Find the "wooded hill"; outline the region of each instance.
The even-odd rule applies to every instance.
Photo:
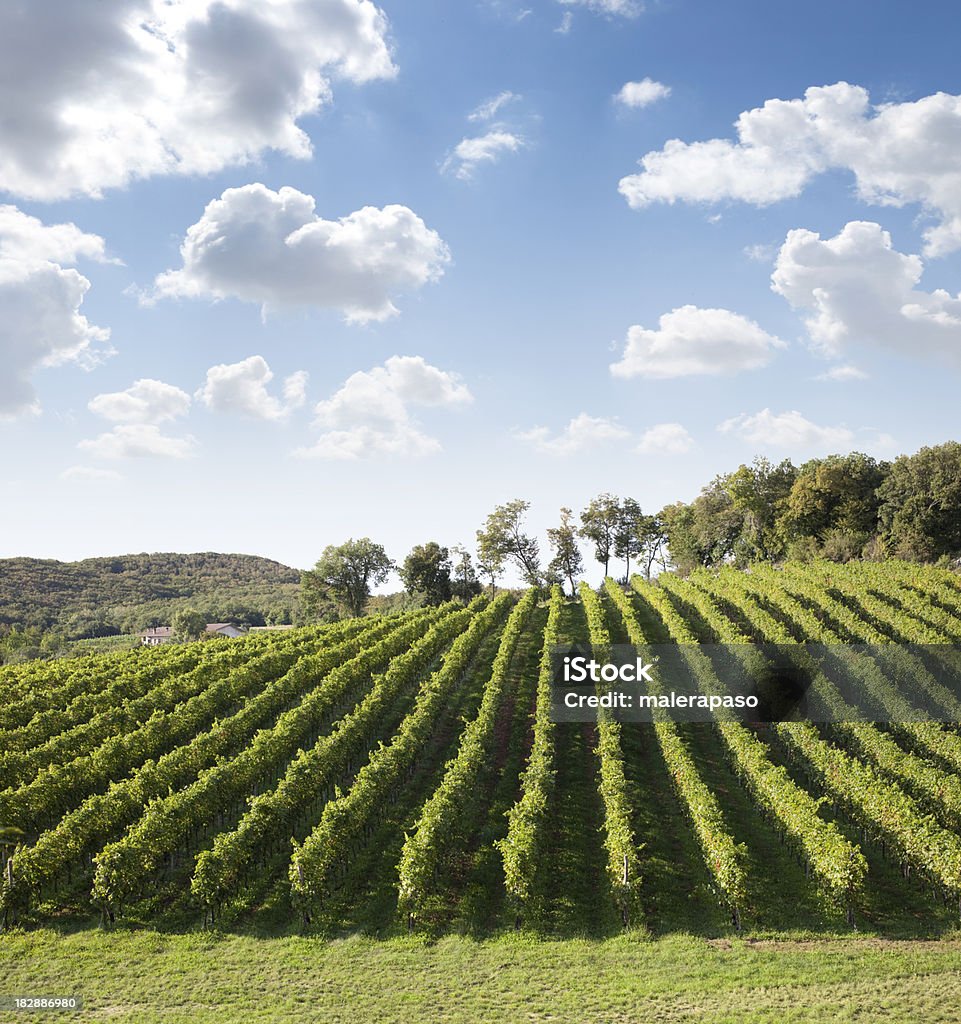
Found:
[[[28,558],[0,559],[0,627],[34,627],[57,630],[72,638],[136,631],[151,625],[169,623],[176,610],[189,606],[207,615],[209,621],[239,621],[254,624],[292,621],[298,609],[300,571],[257,555],[206,553],[144,553],[66,562]]]

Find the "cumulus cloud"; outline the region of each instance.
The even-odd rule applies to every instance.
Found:
[[[680,423],[663,423],[653,426],[644,432],[636,449],[640,454],[669,455],[681,455],[690,451],[694,446],[694,439],[686,429]]]
[[[111,421],[120,423],[155,424],[185,416],[189,411],[191,400],[188,394],[175,386],[153,379],[146,378],[138,380],[129,388],[123,391],[97,395],[88,404],[89,410]]]
[[[50,262],[34,263],[0,257],[0,356],[4,371],[0,378],[0,416],[10,416],[39,409],[32,381],[34,370],[74,362],[88,368],[109,353],[108,343],[110,331],[90,323],[79,311],[91,283],[78,272]]]
[[[823,241],[817,233],[802,229],[790,231],[778,255],[771,286],[794,307],[807,313],[805,321],[813,346],[828,356],[839,357],[847,344],[876,345],[913,356],[920,353],[957,362],[961,359],[961,297],[939,289],[929,292],[917,288],[924,269],[920,256],[903,254],[894,249],[889,233],[873,222],[850,222],[835,237]]]
[[[849,447],[855,438],[854,432],[844,426],[822,426],[814,423],[795,410],[774,414],[768,407],[754,415],[742,414],[721,423],[717,428],[721,433],[734,434],[752,443],[777,448],[799,450],[838,450]]]
[[[521,98],[510,90],[506,90],[484,101],[468,115],[468,121],[475,122],[489,121],[495,117],[502,107]]]
[[[308,374],[303,371],[298,371],[286,378],[283,384],[281,398],[269,394],[267,387],[274,375],[263,357],[255,355],[234,364],[221,364],[211,367],[207,372],[205,385],[197,393],[196,397],[210,409],[217,412],[233,413],[265,420],[281,420],[305,403]]]
[[[172,437],[162,434],[158,426],[146,423],[122,424],[94,439],[81,440],[76,447],[91,453],[94,457],[112,460],[149,457],[182,459],[193,455],[197,443],[193,437]]]
[[[391,297],[439,279],[450,256],[442,238],[406,206],[365,207],[335,221],[317,217],[314,198],[287,186],[275,192],[257,183],[227,190],[207,206],[201,219],[189,228],[181,248],[183,267],[157,276],[153,298],[176,297],[236,298],[268,308],[302,306],[338,309],[352,322],[380,321],[398,313]]]
[[[312,447],[299,449],[295,454],[301,457],[340,459],[359,459],[378,455],[419,456],[431,454],[441,450],[440,441],[424,433],[412,415],[411,407],[461,408],[473,401],[472,395],[456,374],[430,365],[421,356],[392,356],[382,366],[354,373],[332,397],[319,403],[316,408],[316,425],[323,431]]]
[[[568,455],[591,449],[606,442],[624,440],[630,436],[630,432],[612,419],[592,416],[586,413],[582,413],[575,417],[556,435],[552,436],[549,428],[540,426],[518,433],[516,437],[543,452],[554,455]]]
[[[760,368],[769,362],[775,349],[784,348],[785,342],[766,332],[751,320],[725,309],[706,308],[687,305],[660,316],[658,330],[652,330],[636,325],[629,328],[626,345],[621,359],[609,367],[615,376],[625,377],[671,378],[692,375],[726,375]]]
[[[646,107],[662,99],[669,97],[671,93],[671,87],[646,77],[640,81],[626,82],[615,96],[615,100],[622,105],[631,108],[638,109]]]
[[[453,172],[460,180],[468,180],[472,178],[478,166],[485,163],[495,163],[506,153],[516,152],[526,144],[520,135],[502,128],[495,128],[481,136],[462,139],[444,161],[441,167],[442,173]]]
[[[268,148],[301,158],[311,155],[311,142],[297,122],[330,101],[333,77],[361,83],[395,74],[388,43],[386,18],[370,0],[106,0],[91,5],[62,0],[0,4],[0,179],[7,191],[34,199],[51,200],[78,194],[98,196],[106,189],[158,174],[211,173],[230,165],[251,161]]]
[[[718,139],[689,143],[674,139],[640,159],[641,172],[623,178],[618,188],[634,209],[657,202],[712,202],[729,199],[764,205],[799,195],[815,176],[835,168],[852,172],[860,199],[870,203],[893,206],[917,204],[940,221],[925,232],[926,255],[941,255],[961,247],[961,96],[938,93],[913,101],[872,106],[866,89],[843,82],[829,86],[808,88],[803,99],[769,100],[761,107],[741,113],[736,123],[736,140]]]
[[[12,205],[0,205],[0,259],[7,258],[27,263],[34,263],[47,261],[59,264],[73,264],[82,257],[99,262],[120,262],[106,258],[104,239],[98,235],[85,233],[72,223],[45,225],[38,219],[24,213]]]
[[[111,460],[148,457],[181,459],[192,455],[197,445],[193,436],[173,437],[163,434],[158,424],[186,416],[191,406],[191,397],[179,388],[155,379],[144,378],[136,381],[131,387],[123,391],[97,395],[87,404],[91,412],[118,424],[113,430],[101,434],[96,438],[79,441],[77,447],[97,457]],[[92,470],[87,475],[103,476],[106,471]]]

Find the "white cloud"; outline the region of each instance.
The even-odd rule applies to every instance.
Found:
[[[611,372],[618,377],[670,378],[692,375],[724,375],[760,368],[768,363],[775,349],[783,348],[785,343],[762,329],[754,322],[726,309],[704,308],[687,305],[660,316],[658,330],[651,330],[635,325],[629,328],[624,352],[619,362],[611,364]]]
[[[737,140],[719,139],[690,143],[670,139],[661,150],[649,152],[640,162],[643,171],[623,178],[618,188],[634,209],[656,202],[714,202],[728,198],[762,205],[797,196],[814,177],[833,168],[853,172],[859,197],[866,202],[899,207],[913,202],[941,220],[925,232],[926,255],[941,255],[961,247],[961,97],[939,92],[918,100],[871,107],[867,90],[843,82],[829,86],[808,88],[803,99],[767,101],[762,107],[741,113],[736,123]]]
[[[39,410],[31,379],[36,369],[74,362],[89,369],[112,351],[108,347],[109,330],[92,325],[79,311],[91,283],[75,269],[65,269],[60,263],[71,263],[84,256],[105,263],[104,243],[101,237],[83,232],[71,223],[48,225],[10,205],[0,205],[0,363],[4,367],[0,382],[0,418]]]
[[[513,132],[500,128],[495,128],[481,136],[462,139],[441,165],[442,174],[452,170],[460,180],[469,180],[481,163],[495,163],[506,153],[516,152],[525,145],[525,140]]]
[[[183,459],[192,455],[196,446],[195,438],[189,436],[177,438],[164,435],[155,424],[140,424],[120,425],[96,438],[79,441],[76,447],[89,452],[97,458],[120,459],[149,457]]]
[[[637,452],[644,454],[667,455],[680,455],[689,452],[694,446],[694,439],[686,429],[680,423],[664,423],[653,426],[644,432],[637,447]]]
[[[843,426],[820,426],[807,419],[796,410],[775,414],[766,408],[754,415],[742,414],[721,423],[717,429],[723,433],[734,434],[752,443],[771,447],[796,450],[836,450],[849,447],[855,438],[854,432]]]
[[[36,369],[74,362],[89,369],[108,353],[109,330],[92,325],[79,311],[91,283],[78,272],[49,262],[28,262],[0,257],[0,360],[4,368],[0,380],[0,416],[10,416],[39,409],[31,378]]]
[[[581,413],[572,419],[560,433],[552,437],[549,428],[541,426],[516,434],[519,439],[532,445],[540,451],[555,455],[568,455],[587,450],[605,442],[623,440],[630,436],[630,432],[612,419],[592,416],[586,413]]]
[[[573,22],[573,13],[569,11],[565,11],[562,16],[561,22],[553,31],[557,34],[566,35],[570,33]]]
[[[307,371],[296,371],[284,379],[282,393],[287,409],[296,409],[302,407],[306,402],[307,385],[309,378]]]
[[[61,479],[67,480],[90,481],[110,481],[123,479],[122,474],[115,471],[79,465],[74,465],[64,470],[60,475]]]
[[[508,90],[505,90],[481,103],[473,112],[468,115],[468,121],[474,122],[483,121],[488,121],[495,117],[499,110],[507,104],[520,99],[518,95]]]
[[[237,363],[215,365],[207,371],[205,385],[195,395],[210,409],[217,412],[234,413],[266,420],[280,420],[288,416],[291,411],[302,406],[306,399],[307,372],[299,371],[285,379],[282,390],[283,400],[268,393],[267,386],[274,376],[263,356],[255,355]]]
[[[638,0],[558,0],[558,2],[566,6],[581,6],[598,13],[622,16],[630,18],[637,17],[644,9],[644,4]]]
[[[805,323],[816,350],[836,358],[849,343],[883,347],[915,358],[919,353],[961,362],[961,298],[940,289],[928,292],[916,288],[924,270],[920,256],[903,254],[893,248],[890,235],[874,222],[850,222],[833,238],[822,241],[818,234],[801,228],[789,232],[778,256],[771,286],[797,309],[807,312]]]
[[[352,322],[380,321],[398,313],[391,297],[439,279],[450,256],[442,238],[406,206],[365,207],[333,222],[316,216],[314,198],[287,186],[276,192],[259,183],[226,190],[219,199],[209,202],[200,220],[189,228],[181,248],[183,268],[165,272],[156,278],[155,297],[233,297],[268,308],[302,306],[339,309]]]
[[[87,258],[99,262],[120,262],[106,258],[104,239],[97,235],[85,233],[71,223],[45,225],[38,219],[24,213],[13,205],[0,205],[0,258],[8,258],[27,263],[48,261],[60,264],[73,264],[80,258]]]
[[[615,96],[615,100],[624,106],[637,109],[644,108],[671,95],[671,87],[646,77],[640,81],[626,82]]]
[[[41,3],[0,3],[0,179],[7,191],[34,199],[49,200],[80,194],[99,196],[103,190],[157,174],[211,173],[233,164],[249,162],[268,148],[301,158],[311,155],[311,142],[297,122],[330,101],[332,77],[358,82],[391,77],[395,72],[386,37],[386,18],[370,0],[103,0],[93,5],[66,0],[45,0]]]
[[[129,388],[124,391],[97,395],[87,404],[91,412],[117,423],[156,424],[184,416],[188,413],[191,402],[190,396],[181,389],[158,380],[146,378],[138,380]]]
[[[342,459],[356,459],[386,454],[397,456],[422,456],[442,450],[439,440],[424,434],[411,415],[411,406],[455,408],[469,404],[474,399],[456,374],[432,366],[419,356],[392,356],[382,366],[354,373],[331,398],[320,402],[316,408],[316,425],[324,431],[313,445],[295,452],[297,456]]]
[[[435,454],[443,449],[438,440],[426,435],[410,423],[393,425],[390,430],[379,430],[371,427],[360,425],[350,430],[336,430],[323,433],[311,447],[297,450],[294,454],[300,457],[339,460],[353,460],[370,458],[383,455],[405,458],[420,457]]]
[[[834,382],[845,382],[855,380],[862,380],[868,378],[868,374],[857,367],[849,364],[845,364],[832,367],[820,375],[815,379]]]

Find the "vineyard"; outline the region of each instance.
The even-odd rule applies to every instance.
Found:
[[[908,670],[932,701],[950,708],[953,697],[940,682],[937,651],[921,657],[904,646],[961,644],[961,579],[948,571],[892,562],[710,571],[580,589],[578,597],[532,591],[283,632],[0,669],[0,829],[3,926],[73,922],[113,929],[139,925],[318,935],[529,931],[549,936],[612,936],[631,929],[713,935],[791,931],[937,937],[958,928],[961,905],[961,730],[951,724],[904,720],[891,674]],[[805,643],[873,645],[858,683],[892,722],[883,725],[845,720],[843,698],[820,676],[819,697],[837,712],[834,723],[628,723],[601,712],[596,723],[555,723],[551,717],[551,651],[557,644],[679,644],[691,673],[705,690],[724,692],[725,658],[762,658],[767,646]]]

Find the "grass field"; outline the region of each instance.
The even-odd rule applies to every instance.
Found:
[[[633,1024],[646,1021],[739,1024],[837,1021],[945,1023],[961,1021],[961,939],[930,942],[853,939],[705,940],[681,935],[650,941],[629,934],[606,940],[544,941],[514,936],[479,942],[452,934],[431,945],[417,939],[374,940],[357,937],[332,942],[300,937],[265,939],[237,936],[175,935],[152,932],[102,934],[92,931],[63,936],[45,930],[8,936],[0,944],[0,993],[76,994],[83,997],[86,1009],[73,1015],[47,1014],[42,1018],[139,1024],[205,1024],[209,1022],[324,1022],[354,1024],[401,1022],[561,1022],[573,1024]],[[0,1020],[33,1019],[29,1014],[0,1013]]]

